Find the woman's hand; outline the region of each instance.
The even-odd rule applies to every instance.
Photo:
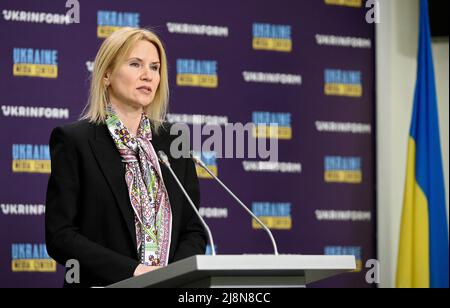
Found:
[[[141,264],[139,264],[135,270],[134,275],[134,277],[139,276],[146,273],[156,270],[160,268],[159,266],[148,266]]]

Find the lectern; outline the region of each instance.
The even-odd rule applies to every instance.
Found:
[[[106,288],[298,288],[305,287],[309,284],[340,274],[356,270],[355,256],[272,255],[218,255],[214,256],[204,255],[197,255],[168,265],[168,266],[143,275],[125,280],[111,285]]]

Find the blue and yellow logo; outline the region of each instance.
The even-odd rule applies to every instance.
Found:
[[[252,211],[267,227],[271,229],[284,230],[288,230],[292,229],[291,203],[281,203],[259,202],[253,202],[252,205]],[[252,218],[252,225],[253,229],[260,229],[262,228],[256,220]]]
[[[326,69],[324,73],[325,83],[324,89],[325,95],[332,96],[340,96],[357,97],[361,97],[363,93],[362,80],[362,76],[361,71],[350,71],[331,69]]]
[[[356,262],[356,268],[353,272],[361,272],[362,268],[362,247],[358,246],[326,246],[324,249],[324,255],[331,255],[335,256],[346,255],[351,255],[355,256]]]
[[[291,25],[278,25],[262,23],[253,23],[253,40],[252,44],[254,50],[264,50],[284,52],[291,52],[292,50]]]
[[[268,138],[288,140],[292,139],[291,113],[283,113],[261,112],[253,112],[252,121],[255,126],[253,129],[253,138]]]
[[[362,0],[325,0],[325,3],[328,5],[345,6],[350,7],[361,8],[362,6]]]
[[[12,244],[12,272],[56,272],[56,262],[50,258],[47,252],[45,244],[33,244],[27,243],[25,244]]]
[[[12,144],[12,169],[14,173],[40,173],[49,174],[51,171],[51,163],[49,149],[48,145],[19,144],[18,144]]]
[[[57,50],[44,49],[22,48],[13,48],[13,76],[23,76],[47,78],[58,78],[58,66],[57,62],[58,52]]]
[[[324,177],[326,182],[331,183],[346,183],[357,184],[362,182],[362,165],[360,157],[350,157],[330,156],[326,156],[324,160],[324,165],[325,173]]]
[[[211,171],[215,176],[218,176],[217,157],[217,153],[215,152],[204,152],[200,153],[198,152],[194,152],[194,156],[201,160]],[[212,176],[205,171],[202,167],[196,165],[196,169],[198,177],[202,179],[212,179]]]
[[[138,28],[140,20],[140,14],[133,12],[128,12],[106,11],[101,10],[97,12],[97,38],[105,38],[117,30],[123,27],[127,27]]]
[[[209,243],[206,247],[205,255],[212,255],[212,251],[211,247],[212,247]],[[218,253],[218,247],[219,246],[215,245],[214,244],[215,252]]]
[[[217,70],[218,65],[217,61],[202,60],[184,59],[177,59],[177,85],[180,86],[205,87],[206,88],[218,88],[218,79]]]

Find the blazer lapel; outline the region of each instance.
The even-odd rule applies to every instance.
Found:
[[[135,248],[137,249],[135,224],[134,223],[134,213],[130,203],[128,191],[125,180],[125,170],[120,156],[107,130],[106,125],[96,125],[96,131],[95,140],[88,140],[104,175],[118,204],[126,223],[130,235]]]

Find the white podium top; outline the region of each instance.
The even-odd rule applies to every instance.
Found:
[[[210,277],[227,277],[231,279],[242,277],[252,277],[256,279],[265,277],[273,280],[279,278],[284,278],[301,279],[301,285],[305,285],[343,273],[352,271],[356,269],[355,256],[291,255],[215,255],[217,256],[198,255],[173,263],[166,267],[154,271],[141,276],[128,279],[110,286],[114,288],[133,287],[137,288],[159,286],[177,286],[188,285],[189,283]]]

